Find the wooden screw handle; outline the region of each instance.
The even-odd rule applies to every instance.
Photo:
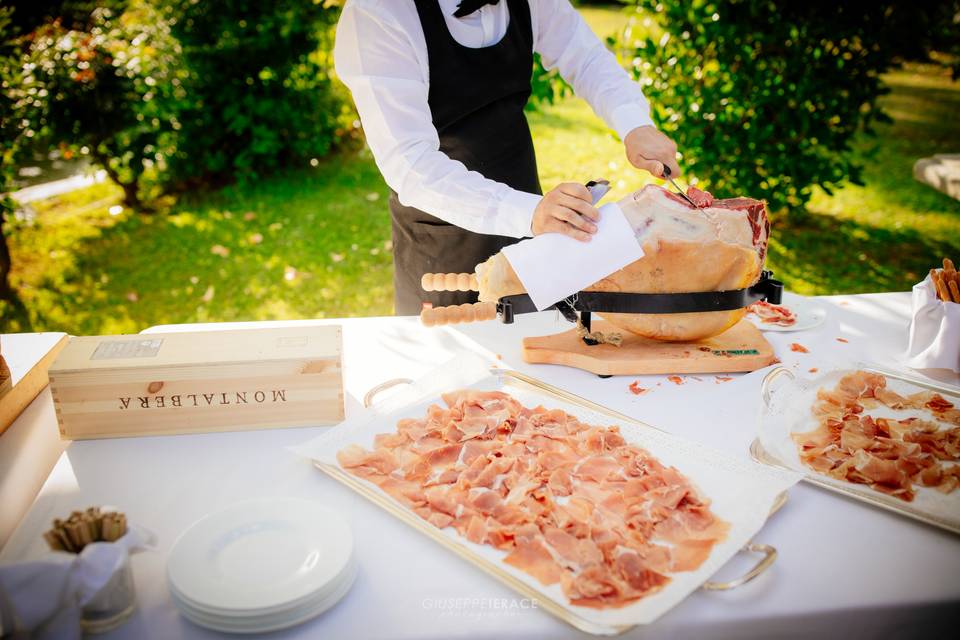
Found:
[[[421,283],[422,288],[426,291],[479,291],[477,279],[474,274],[464,273],[427,273],[422,276]]]
[[[421,313],[420,317],[423,324],[428,327],[488,320],[494,319],[497,314],[496,302],[479,302],[477,303],[424,309]]]

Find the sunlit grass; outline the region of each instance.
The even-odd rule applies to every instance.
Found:
[[[13,280],[30,315],[32,329],[59,329],[76,333],[131,332],[156,324],[177,322],[389,314],[392,310],[391,256],[389,216],[386,210],[386,189],[366,152],[333,158],[312,169],[275,177],[248,187],[238,187],[182,201],[167,214],[110,216],[107,205],[75,217],[67,213],[92,196],[84,190],[38,207],[37,223],[16,229],[11,240],[15,267]],[[13,319],[7,305],[3,330],[26,329],[24,321]],[[112,189],[96,186],[96,191],[109,193]]]

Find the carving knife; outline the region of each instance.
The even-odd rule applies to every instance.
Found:
[[[610,190],[610,184],[608,180],[604,179],[590,180],[585,185],[590,192],[592,197],[592,201],[591,204],[595,206]]]
[[[677,191],[679,195],[685,199],[688,203],[696,209],[697,205],[688,197],[686,193],[677,183],[671,176],[671,171],[669,167],[664,164],[663,172],[664,176],[671,184]]]

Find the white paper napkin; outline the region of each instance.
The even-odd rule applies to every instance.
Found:
[[[81,611],[103,588],[115,573],[121,569],[128,555],[151,547],[154,542],[153,534],[141,528],[131,526],[123,537],[111,543],[98,542],[87,545],[79,554],[57,551],[50,551],[37,559],[20,563],[0,566],[0,599],[4,600],[5,609],[12,612],[15,618],[15,626],[5,619],[4,632],[24,633],[26,637],[42,639],[79,639],[82,634],[80,625]]]
[[[621,209],[613,202],[600,207],[600,218],[597,232],[589,242],[582,242],[559,233],[546,233],[504,248],[503,252],[538,310],[542,310],[598,281],[614,272],[643,257],[644,253]]]
[[[934,285],[929,275],[923,281],[915,285],[912,290],[912,317],[909,330],[909,343],[905,356],[906,364],[917,369],[936,368],[946,368],[960,373],[960,304],[941,301],[937,299]]]

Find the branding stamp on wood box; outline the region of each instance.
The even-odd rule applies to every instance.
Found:
[[[154,435],[326,425],[338,423],[344,418],[341,327],[332,325],[309,327],[296,327],[122,336],[73,337],[50,368],[51,388],[62,438],[69,439]]]

